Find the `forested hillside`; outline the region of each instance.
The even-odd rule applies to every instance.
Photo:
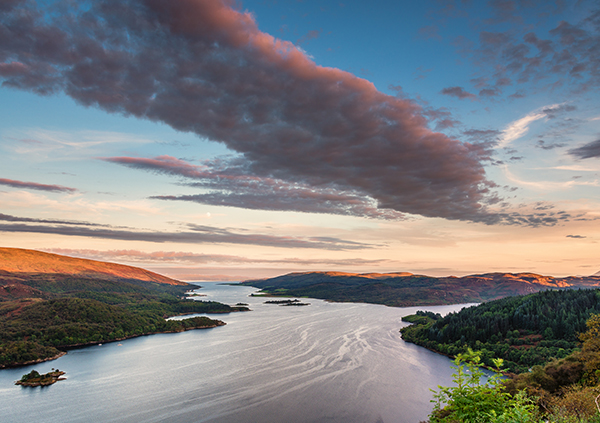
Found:
[[[406,320],[416,323],[401,330],[403,339],[442,353],[453,356],[466,351],[468,347],[481,352],[483,362],[491,367],[493,357],[504,358],[507,368],[515,372],[522,372],[534,365],[547,362],[553,357],[562,358],[574,351],[578,344],[578,334],[586,331],[586,320],[594,313],[600,313],[600,291],[596,289],[583,290],[551,290],[523,296],[505,298],[462,309],[443,318],[427,313],[420,312],[418,317],[410,317]]]
[[[371,273],[361,274],[337,272],[306,272],[304,273],[293,273],[273,278],[247,281],[242,284],[261,288],[264,294],[275,296],[308,297],[336,301],[362,302],[401,307],[405,306],[471,303],[477,303],[511,296],[528,294],[549,289],[565,289],[583,287],[590,288],[600,286],[600,276],[558,278],[530,273],[494,273],[456,277],[435,277],[404,272],[390,273]]]
[[[170,316],[195,313],[225,313],[249,310],[245,307],[234,307],[216,302],[184,299],[185,292],[198,286],[176,281],[141,269],[125,266],[47,254],[28,250],[0,249],[0,284],[0,368],[50,359],[58,356],[67,349],[76,346],[113,341],[141,335],[163,332],[177,332],[185,330],[221,326],[223,322],[205,317],[198,317],[176,321],[165,320]],[[38,258],[40,263],[27,263]],[[45,269],[48,273],[39,272]]]

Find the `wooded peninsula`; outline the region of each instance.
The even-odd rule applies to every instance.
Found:
[[[0,368],[30,364],[60,357],[70,348],[121,340],[142,335],[177,332],[194,329],[211,328],[224,325],[222,321],[200,316],[179,320],[166,320],[172,316],[202,313],[225,313],[250,310],[244,306],[232,306],[212,301],[199,301],[186,298],[186,293],[197,286],[173,280],[141,269],[120,265],[73,258],[28,250],[0,248]]]

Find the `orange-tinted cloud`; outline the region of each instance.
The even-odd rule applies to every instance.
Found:
[[[261,259],[234,255],[212,254],[172,251],[163,251],[147,252],[136,250],[108,250],[74,249],[53,248],[43,250],[48,252],[82,258],[106,261],[115,261],[138,262],[158,264],[203,265],[211,264],[232,265],[263,264],[274,265],[284,264],[298,266],[313,266],[317,265],[328,266],[359,266],[381,264],[389,260],[379,259],[372,260],[359,258],[343,259],[328,258],[314,259],[285,258],[277,259]]]
[[[241,155],[249,173],[261,178],[270,178],[311,187],[332,189],[372,199],[378,208],[425,216],[495,223],[500,217],[485,211],[491,183],[487,180],[481,160],[488,154],[482,146],[459,141],[429,130],[419,106],[411,101],[382,94],[370,82],[338,69],[319,66],[292,44],[260,31],[252,15],[235,8],[233,0],[97,0],[72,10],[66,0],[64,6],[71,14],[58,15],[48,13],[42,4],[26,3],[0,15],[0,78],[5,86],[41,93],[64,92],[82,104],[121,114],[163,122],[180,131],[192,132],[225,145]]]

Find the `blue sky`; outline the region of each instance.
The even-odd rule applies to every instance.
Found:
[[[0,7],[0,234],[3,246],[35,249],[136,265],[187,280],[239,279],[277,275],[291,271],[326,270],[361,272],[405,271],[434,275],[527,271],[556,276],[593,274],[598,271],[600,200],[600,8],[597,2],[475,1],[242,1],[97,1],[75,10],[61,1],[43,2],[12,0]]]

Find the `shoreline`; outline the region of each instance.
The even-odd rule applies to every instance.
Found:
[[[180,333],[192,330],[203,329],[210,329],[226,325],[226,323],[219,320],[215,320],[216,323],[211,325],[186,328],[180,331],[165,331],[145,333],[104,341],[95,341],[87,343],[76,344],[60,347],[66,351],[61,351],[56,355],[51,357],[32,360],[25,362],[9,364],[0,366],[0,371],[4,369],[23,367],[29,365],[42,363],[55,360],[67,354],[67,350],[73,350],[96,345],[108,344],[109,343],[118,342],[143,336],[149,336],[159,334],[173,334]]]

